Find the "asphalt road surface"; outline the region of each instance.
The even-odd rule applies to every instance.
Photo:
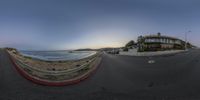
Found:
[[[68,86],[60,87],[51,87],[38,85],[24,78],[18,73],[9,59],[8,56],[4,50],[0,50],[0,100],[141,100],[145,99],[150,100],[150,99],[163,100],[169,100],[173,99],[177,100],[200,99],[200,50],[190,50],[189,52],[172,55],[152,57],[139,57],[121,56],[105,54],[104,53],[103,58],[99,68],[94,75],[78,84]]]

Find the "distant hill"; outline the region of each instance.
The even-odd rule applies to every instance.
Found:
[[[101,48],[100,50],[106,51],[110,51],[115,49],[116,50],[120,49],[122,47],[115,48],[110,47],[106,48]]]
[[[94,49],[89,48],[81,49],[73,50],[76,51],[100,51],[98,50],[109,51],[114,49],[118,49],[120,48],[115,48],[110,47],[106,48]]]
[[[94,49],[86,48],[84,49],[77,49],[73,51],[97,51],[99,49]]]

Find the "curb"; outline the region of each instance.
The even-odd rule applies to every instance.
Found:
[[[92,69],[86,73],[73,79],[65,80],[67,81],[57,82],[53,82],[46,80],[40,79],[32,76],[19,67],[19,65],[17,65],[13,57],[6,51],[6,52],[8,55],[11,61],[15,67],[15,68],[20,74],[22,76],[28,80],[32,81],[32,82],[40,85],[49,86],[63,86],[77,84],[84,80],[88,78],[92,75],[95,74],[95,73],[99,67],[99,66],[101,63],[102,58],[100,58],[100,61],[92,67]]]

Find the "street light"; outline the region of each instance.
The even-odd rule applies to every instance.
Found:
[[[191,32],[190,30],[187,32],[185,32],[185,50],[187,50],[187,34]]]

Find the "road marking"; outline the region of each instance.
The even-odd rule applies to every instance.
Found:
[[[148,63],[151,64],[155,63],[155,60],[149,60]]]

